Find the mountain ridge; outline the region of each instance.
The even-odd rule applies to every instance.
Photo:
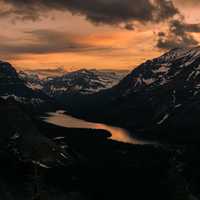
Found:
[[[198,102],[200,102],[200,47],[194,48],[178,48],[170,51],[157,58],[144,62],[135,69],[118,84],[112,88],[92,95],[88,95],[87,98],[83,99],[81,105],[71,105],[71,109],[70,113],[84,117],[90,120],[96,120],[128,128],[137,132],[150,132],[151,134],[163,132],[163,137],[176,137],[172,134],[176,129],[177,137],[181,137],[181,132],[183,132],[182,137],[188,137],[187,132],[194,136],[198,136],[195,131],[199,126],[198,119],[200,116],[200,106]]]
[[[26,85],[25,81],[20,78],[19,75],[15,69],[11,64],[7,62],[1,61],[0,64],[0,97],[6,100],[7,99],[11,98],[18,102],[22,105],[28,109],[31,109],[33,112],[37,108],[45,109],[53,105],[53,100],[41,91],[39,90],[36,91]]]

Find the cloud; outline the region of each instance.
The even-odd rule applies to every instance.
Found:
[[[124,28],[131,31],[134,30],[134,25],[132,23],[128,23],[126,24],[125,24]]]
[[[200,43],[190,34],[193,33],[200,33],[200,24],[191,24],[185,23],[183,18],[179,18],[181,19],[174,19],[169,22],[169,29],[168,33],[160,32],[159,31],[158,36],[157,47],[161,49],[165,49],[167,50],[179,47],[190,47],[198,45]]]
[[[29,20],[36,21],[45,16],[50,16],[52,11],[70,12],[75,15],[80,15],[85,17],[89,21],[97,25],[105,24],[110,25],[119,26],[131,31],[135,30],[135,24],[139,23],[144,24],[149,22],[154,23],[164,22],[168,23],[169,31],[165,33],[158,34],[157,42],[156,46],[161,49],[170,49],[176,47],[180,47],[193,46],[198,44],[198,41],[190,34],[194,32],[200,32],[200,24],[188,24],[184,22],[184,18],[174,4],[178,2],[181,3],[186,1],[180,0],[124,0],[56,0],[0,0],[4,6],[0,6],[0,17],[5,17],[12,16],[16,20]],[[17,46],[12,45],[12,47],[7,45],[5,49],[8,49],[14,52],[46,53],[56,52],[77,51],[88,51],[98,49],[90,46],[78,43],[72,38],[64,36],[54,32],[48,31],[45,32],[40,30],[36,32],[34,31],[26,34],[32,34],[38,41],[42,41],[42,44],[36,42],[27,45]],[[189,4],[195,4],[198,0],[192,0]]]
[[[174,0],[175,3],[178,3],[184,6],[195,6],[200,4],[200,1],[198,0]]]
[[[191,24],[186,22],[185,17],[179,11],[176,16],[177,17],[171,18],[168,21],[168,26],[169,30],[165,32],[161,32],[157,34],[157,38],[158,37],[156,46],[160,49],[169,50],[173,48],[184,47],[191,47],[195,46],[199,44],[199,42],[194,36],[192,33],[200,33],[200,24]],[[199,0],[192,0],[188,1],[182,0],[174,0],[174,3],[183,6],[188,7],[192,6],[193,7],[199,5]]]
[[[25,70],[28,72],[33,73],[37,72],[36,73],[38,72],[39,73],[53,73],[51,74],[65,73],[66,72],[64,68],[60,67],[56,67],[58,68],[48,69],[43,68],[35,69],[31,69]]]
[[[122,23],[125,24],[124,28],[133,29],[135,21],[143,23],[148,22],[156,22],[160,21],[165,20],[172,17],[178,13],[178,11],[175,7],[172,1],[168,0],[110,0],[61,0],[57,1],[53,0],[2,0],[9,8],[6,13],[11,13],[20,19],[27,20],[38,20],[42,16],[46,14],[52,10],[57,10],[65,12],[70,12],[74,14],[79,15],[85,16],[86,19],[96,24],[101,24],[118,25]]]
[[[24,42],[18,42],[10,41],[9,43],[9,39],[3,39],[0,41],[1,43],[0,48],[0,52],[2,55],[7,54],[13,55],[34,54],[41,54],[56,53],[77,52],[89,52],[112,50],[112,47],[101,47],[90,44],[84,44],[78,41],[77,42],[76,36],[74,36],[64,32],[55,31],[51,30],[47,30],[39,29],[40,30],[28,31],[30,32],[25,32],[25,37],[26,41]]]
[[[173,1],[169,0],[155,0],[155,4],[157,7],[157,17],[156,17],[158,21],[162,21],[166,19],[170,19],[170,18],[175,16],[176,15],[180,15],[180,14],[179,10],[175,7]]]

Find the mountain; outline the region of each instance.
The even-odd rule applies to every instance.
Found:
[[[110,89],[96,94],[87,96],[79,105],[75,104],[71,104],[71,113],[94,120],[97,119],[105,122],[119,125],[142,133],[144,132],[149,134],[159,134],[163,136],[181,137],[198,136],[197,131],[200,127],[199,121],[200,115],[200,47],[195,48],[183,48],[174,49],[158,58],[146,61],[135,69],[117,85]]]
[[[127,199],[132,195],[132,188],[135,188],[134,196],[138,199],[145,199],[151,195],[156,199],[162,199],[164,191],[168,198],[163,199],[169,199],[169,188],[163,182],[168,184],[168,161],[169,157],[167,151],[161,149],[153,146],[132,145],[108,140],[106,136],[99,131],[87,129],[68,129],[49,124],[42,122],[37,122],[31,118],[28,114],[21,110],[20,106],[12,99],[4,100],[0,98],[0,119],[1,123],[0,140],[0,159],[1,163],[0,184],[0,199],[7,200],[14,199],[18,200],[37,199],[46,199],[53,200],[58,199],[62,200],[67,199],[71,200],[78,199],[83,199],[87,200],[96,199]],[[169,183],[172,188],[172,181]],[[116,188],[118,189],[116,194]]]
[[[67,159],[67,153],[63,149],[56,145],[53,141],[42,135],[35,125],[32,119],[20,108],[19,104],[12,99],[4,100],[0,98],[0,110],[1,132],[0,137],[1,151],[6,149],[16,157],[20,161],[27,162],[46,168],[50,168],[62,164],[66,160],[68,165],[72,161]]]
[[[20,77],[25,81],[27,85],[33,89],[40,89],[47,95],[55,99],[65,105],[69,105],[73,101],[79,100],[84,96],[90,94],[96,93],[100,91],[105,89],[110,88],[117,84],[121,79],[127,75],[128,71],[96,70],[90,70],[82,69],[80,70],[66,73],[62,76],[48,77],[42,79],[39,75],[30,73],[20,72]]]
[[[44,86],[44,91],[51,96],[56,96],[68,94],[91,94],[107,88],[110,88],[116,84],[121,80],[124,75],[124,72],[107,72],[95,70],[90,70],[83,69],[76,71],[65,74],[64,76],[58,77],[53,78],[47,81]]]
[[[0,158],[2,169],[0,176],[0,198],[5,200],[14,199],[22,200],[29,199],[38,199],[38,196],[42,193],[45,182],[43,184],[44,172],[57,176],[59,175],[58,171],[61,173],[69,167],[75,164],[76,159],[69,149],[68,145],[63,146],[53,139],[46,136],[43,131],[40,130],[38,126],[29,114],[23,111],[20,104],[11,98],[4,100],[0,98],[0,119],[1,123],[0,140]],[[65,174],[62,174],[63,179],[65,179]],[[51,193],[51,189],[46,189]]]
[[[4,99],[12,98],[24,105],[29,107],[29,106],[33,108],[46,106],[52,104],[52,99],[51,99],[40,90],[34,90],[29,86],[31,85],[26,84],[24,80],[22,80],[17,72],[13,66],[7,62],[0,61],[0,97]]]
[[[33,69],[21,69],[18,71],[20,75],[22,72],[22,76],[26,74],[27,76],[31,75],[29,76],[36,76],[41,80],[51,77],[55,77],[62,76],[66,73],[67,73],[66,70],[61,67],[57,67],[53,68],[41,68],[37,69],[39,68]]]
[[[33,73],[28,73],[23,71],[19,71],[19,74],[18,72],[20,79],[21,79],[25,82],[28,87],[34,90],[42,90],[44,82],[44,80],[40,78],[41,77],[37,74]]]

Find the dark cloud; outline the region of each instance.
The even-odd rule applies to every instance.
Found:
[[[75,52],[80,52],[101,51],[112,50],[112,48],[106,47],[99,47],[87,44],[83,44],[79,42],[77,42],[75,38],[71,35],[63,32],[54,31],[50,30],[34,30],[36,31],[26,32],[25,31],[26,37],[25,36],[26,42],[22,43],[23,42],[17,43],[19,42],[10,42],[7,40],[1,40],[0,51],[1,54],[19,55],[28,54],[39,54],[54,53]]]
[[[158,48],[168,50],[180,47],[180,48],[185,47],[189,47],[198,45],[198,43],[192,36],[188,34],[185,34],[179,38],[176,36],[170,36],[166,38],[161,38],[160,36],[157,42],[157,46]]]
[[[58,68],[48,69],[43,68],[39,69],[41,68],[37,69],[29,69],[25,71],[32,73],[38,73],[36,72],[41,73],[53,73],[51,74],[64,73],[65,72],[64,68],[60,67],[56,67]]]
[[[176,8],[171,0],[155,0],[155,1],[157,8],[157,16],[158,16],[157,20],[160,21],[171,18],[172,17],[178,14],[178,15],[180,14],[178,9]]]
[[[198,0],[174,0],[175,3],[178,3],[184,6],[195,6],[200,4],[200,1]]]
[[[168,32],[165,33],[163,32],[158,33],[157,47],[161,49],[169,50],[170,49],[180,47],[190,47],[198,45],[199,43],[196,39],[191,33],[200,33],[200,24],[190,24],[185,22],[185,17],[179,12],[177,12],[176,19],[172,18],[168,20],[168,24],[169,28]],[[192,0],[188,1],[182,0],[174,0],[175,3],[178,3],[184,5],[191,5],[195,6],[198,2],[199,4],[199,0]]]
[[[132,29],[134,24],[130,24],[134,21],[145,22],[155,22],[165,20],[172,17],[178,13],[178,11],[170,0],[113,0],[56,0],[58,1],[52,0],[2,0],[6,4],[11,6],[10,12],[22,19],[29,19],[36,20],[51,10],[68,11],[74,14],[81,15],[85,16],[87,20],[88,20],[96,24],[104,24],[117,25],[121,23],[126,24],[124,28]]]
[[[158,35],[160,37],[165,37],[167,35],[163,32],[159,32]]]
[[[126,24],[125,24],[124,28],[131,31],[134,30],[134,25],[132,23],[128,23]]]
[[[200,31],[200,24],[183,24],[184,27],[187,32],[199,33]]]
[[[200,24],[188,24],[184,22],[184,19],[179,19],[175,20],[171,20],[169,23],[169,33],[159,32],[158,35],[157,47],[161,49],[170,49],[180,47],[190,47],[198,45],[198,41],[190,34],[195,32],[198,33],[200,32]]]
[[[118,25],[128,30],[135,30],[134,23],[139,22],[143,24],[150,22],[155,23],[166,21],[169,25],[169,31],[166,33],[162,33],[158,34],[157,48],[166,49],[177,47],[193,46],[199,44],[191,34],[193,32],[200,32],[200,24],[188,24],[184,22],[184,18],[179,11],[174,5],[174,2],[186,2],[182,0],[115,0],[43,0],[0,0],[0,2],[4,2],[4,5],[7,5],[7,9],[0,9],[0,17],[7,16],[14,16],[14,19],[31,20],[35,21],[41,19],[41,17],[50,15],[50,11],[56,10],[64,12],[71,12],[72,14],[84,16],[88,20],[97,25],[105,24],[112,25]],[[39,41],[43,41],[43,45],[37,43],[22,46],[19,50],[21,52],[44,53],[55,52],[56,50],[62,52],[67,51],[81,51],[93,48],[79,44],[78,44],[70,39],[63,41],[61,39],[65,37],[53,38],[56,35],[49,32],[32,32],[38,39]],[[191,4],[196,4],[194,3],[200,0],[190,0]],[[178,20],[174,20],[175,16],[180,18]],[[12,45],[11,50],[16,51]],[[18,45],[15,49],[19,49]]]
[[[170,31],[176,35],[181,35],[185,32],[200,32],[200,24],[188,24],[184,22],[185,21],[178,19],[180,20],[171,20],[170,23]]]

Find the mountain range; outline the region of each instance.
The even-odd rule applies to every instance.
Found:
[[[77,104],[71,105],[71,113],[92,120],[96,120],[122,126],[134,130],[138,133],[148,135],[157,135],[161,137],[174,137],[181,138],[199,135],[195,133],[200,127],[199,123],[200,111],[200,47],[194,48],[180,48],[174,49],[155,59],[146,61],[135,69],[118,84],[110,89],[92,95],[88,95]]]
[[[26,83],[26,85],[34,90],[41,90],[45,94],[54,99],[61,104],[67,107],[71,104],[71,101],[77,100],[83,96],[90,94],[96,93],[103,90],[110,88],[119,83],[129,72],[125,70],[97,70],[93,69],[89,70],[85,69],[80,69],[80,70],[69,72],[67,72],[63,75],[43,77],[39,74],[21,71],[19,73],[20,78]]]
[[[53,199],[128,199],[134,192],[135,199],[146,199],[150,197],[157,199],[196,199],[199,195],[199,170],[200,162],[198,157],[199,149],[199,143],[200,93],[200,47],[194,48],[184,48],[174,49],[157,58],[147,61],[140,65],[127,75],[113,72],[101,72],[97,70],[80,70],[62,75],[42,78],[36,74],[28,74],[24,72],[17,72],[11,64],[1,61],[0,66],[0,119],[1,123],[0,140],[0,157],[2,168],[0,176],[0,199]],[[80,118],[111,124],[129,129],[130,134],[135,134],[139,136],[152,137],[158,141],[156,144],[142,145],[135,145],[114,141],[108,138],[110,134],[102,130],[66,128],[46,123],[39,119],[37,115],[32,115],[34,110],[45,113],[53,109],[60,109],[64,107],[67,112]],[[169,143],[165,144],[158,139],[169,140],[176,144]],[[177,142],[184,141],[181,146]]]
[[[158,136],[162,131],[162,137],[172,137],[176,129],[176,137],[182,136],[183,138],[188,136],[188,132],[192,135],[197,135],[195,130],[200,129],[198,120],[200,116],[200,47],[194,48],[180,48],[174,49],[157,58],[142,63],[126,76],[125,72],[109,72],[94,70],[86,70],[84,69],[68,73],[61,76],[51,77],[43,79],[36,75],[27,74],[23,72],[17,73],[15,69],[8,63],[4,62],[0,62],[0,96],[5,99],[12,97],[19,102],[25,103],[30,102],[33,104],[38,104],[49,101],[51,99],[63,106],[71,114],[91,120],[104,122],[127,128],[141,134],[149,135],[158,133]]]

